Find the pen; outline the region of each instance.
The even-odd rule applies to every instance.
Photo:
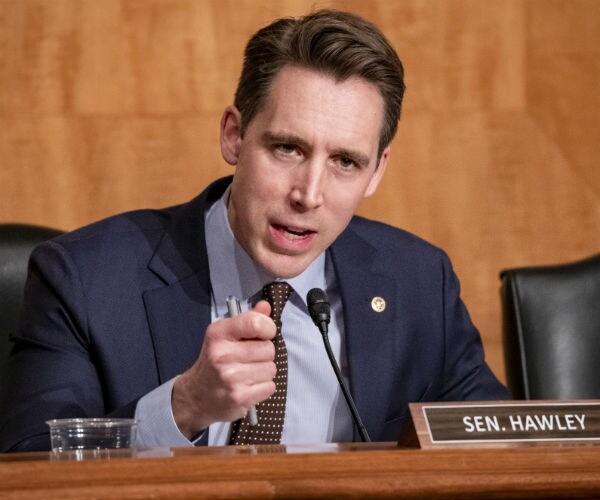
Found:
[[[228,296],[226,300],[229,316],[233,317],[241,313],[241,311],[239,299],[234,296]],[[252,426],[256,426],[258,423],[258,419],[256,409],[254,405],[249,408],[248,412],[249,424]]]

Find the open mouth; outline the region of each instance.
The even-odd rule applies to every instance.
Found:
[[[307,242],[311,240],[312,236],[317,233],[311,229],[305,229],[297,227],[291,226],[285,226],[281,224],[273,224],[272,226],[276,234],[285,241],[292,243],[296,243]]]
[[[281,225],[277,224],[273,224],[273,228],[282,235],[286,238],[290,240],[301,240],[307,238],[316,233],[317,232],[309,229],[304,229]]]

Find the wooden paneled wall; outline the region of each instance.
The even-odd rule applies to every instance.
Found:
[[[170,205],[192,198],[209,181],[232,171],[221,159],[217,143],[220,112],[232,99],[245,42],[256,29],[276,17],[302,14],[317,6],[350,9],[376,22],[389,37],[405,63],[408,91],[398,136],[393,145],[392,160],[381,189],[361,206],[361,214],[409,229],[447,250],[462,281],[464,298],[482,334],[491,366],[500,377],[504,376],[500,338],[499,271],[504,267],[570,261],[600,251],[600,52],[600,2],[593,0],[360,0],[352,1],[268,0],[0,0],[0,222],[21,221],[71,229],[117,212],[141,207]]]

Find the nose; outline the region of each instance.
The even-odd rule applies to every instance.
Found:
[[[294,176],[293,185],[290,196],[294,208],[304,211],[318,208],[324,203],[324,191],[325,171],[324,167],[320,166],[315,160],[302,165],[298,165]]]

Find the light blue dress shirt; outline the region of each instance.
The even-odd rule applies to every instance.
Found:
[[[353,428],[351,416],[326,353],[320,333],[308,314],[305,295],[313,286],[326,290],[332,307],[332,314],[329,330],[329,338],[334,355],[346,378],[346,357],[343,347],[343,322],[341,301],[332,264],[324,252],[299,276],[286,280],[294,290],[282,314],[282,332],[288,352],[288,391],[282,443],[348,442],[352,440]],[[228,222],[226,204],[229,194],[229,189],[206,213],[206,239],[212,288],[212,321],[227,317],[226,298],[231,295],[239,297],[242,311],[249,310],[260,298],[260,293],[264,285],[277,279],[258,268],[250,257],[236,241]],[[171,408],[171,394],[175,378],[140,398],[134,417],[139,420],[138,447],[188,446],[193,444],[176,427]],[[218,422],[209,427],[209,445],[224,445],[228,443],[231,422]]]

